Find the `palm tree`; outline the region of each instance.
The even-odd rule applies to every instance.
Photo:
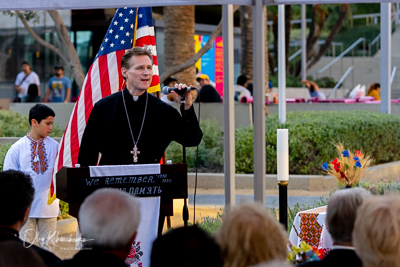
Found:
[[[164,32],[164,43],[165,65],[165,70],[180,65],[189,59],[194,56],[195,52],[194,48],[195,44],[194,37],[194,27],[195,23],[194,16],[195,6],[169,6],[164,8],[164,21],[165,25]],[[176,74],[176,78],[180,82],[188,84],[195,84],[196,72],[195,66],[193,65],[188,68]]]

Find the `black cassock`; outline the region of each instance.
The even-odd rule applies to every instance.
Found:
[[[128,122],[123,103],[122,93],[124,94],[133,134],[139,152],[137,164],[159,163],[162,156],[165,150],[172,140],[188,147],[198,145],[202,138],[202,134],[193,106],[186,111],[181,108],[182,117],[175,108],[146,92],[140,96],[135,102],[126,87],[122,92],[115,93],[97,102],[92,110],[83,135],[79,153],[78,162],[81,166],[96,166],[98,159],[98,152],[102,154],[99,165],[113,165],[134,164],[132,151],[134,146],[131,135]],[[140,138],[138,142],[138,137],[141,127],[145,109],[147,94],[148,100],[147,110]]]

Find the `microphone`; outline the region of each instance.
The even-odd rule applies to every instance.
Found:
[[[164,87],[163,88],[162,93],[166,95],[172,92],[173,91],[174,91],[180,95],[184,95],[186,91],[196,90],[196,88],[191,86],[189,87],[188,87],[181,89],[180,90],[174,87],[170,87],[166,86]]]

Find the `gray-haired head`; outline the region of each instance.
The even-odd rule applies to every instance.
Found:
[[[361,188],[351,188],[337,191],[332,195],[328,202],[328,205],[326,218],[327,228],[332,237],[333,242],[337,244],[348,245],[352,245],[352,234],[354,226],[354,223],[356,219],[357,211],[362,204],[365,199],[371,196],[371,193],[365,189]]]
[[[83,239],[94,239],[84,244],[86,246],[98,247],[111,250],[125,248],[132,244],[129,244],[138,228],[141,216],[140,203],[136,197],[125,192],[113,189],[104,188],[97,190],[86,198],[82,204],[79,213],[79,224]]]

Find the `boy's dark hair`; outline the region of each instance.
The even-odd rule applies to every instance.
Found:
[[[237,79],[237,84],[240,85],[244,86],[246,83],[248,79],[247,78],[245,75],[240,75]]]
[[[218,245],[210,235],[203,230],[196,226],[192,226],[188,227],[183,227],[175,229],[159,237],[154,241],[152,250],[150,267],[169,266],[182,266],[201,267],[205,266],[214,267],[222,267],[223,263],[220,254],[220,249]]]
[[[23,220],[24,212],[31,206],[34,196],[34,189],[31,177],[23,172],[14,170],[10,170],[6,171],[0,172],[0,225],[10,226],[14,224],[18,221]]]
[[[37,104],[31,108],[29,112],[29,122],[30,126],[31,124],[32,119],[34,119],[39,123],[44,119],[50,116],[55,117],[55,112],[49,107],[45,105],[41,104]]]
[[[21,65],[26,65],[31,66],[29,62],[25,61],[23,61]]]

